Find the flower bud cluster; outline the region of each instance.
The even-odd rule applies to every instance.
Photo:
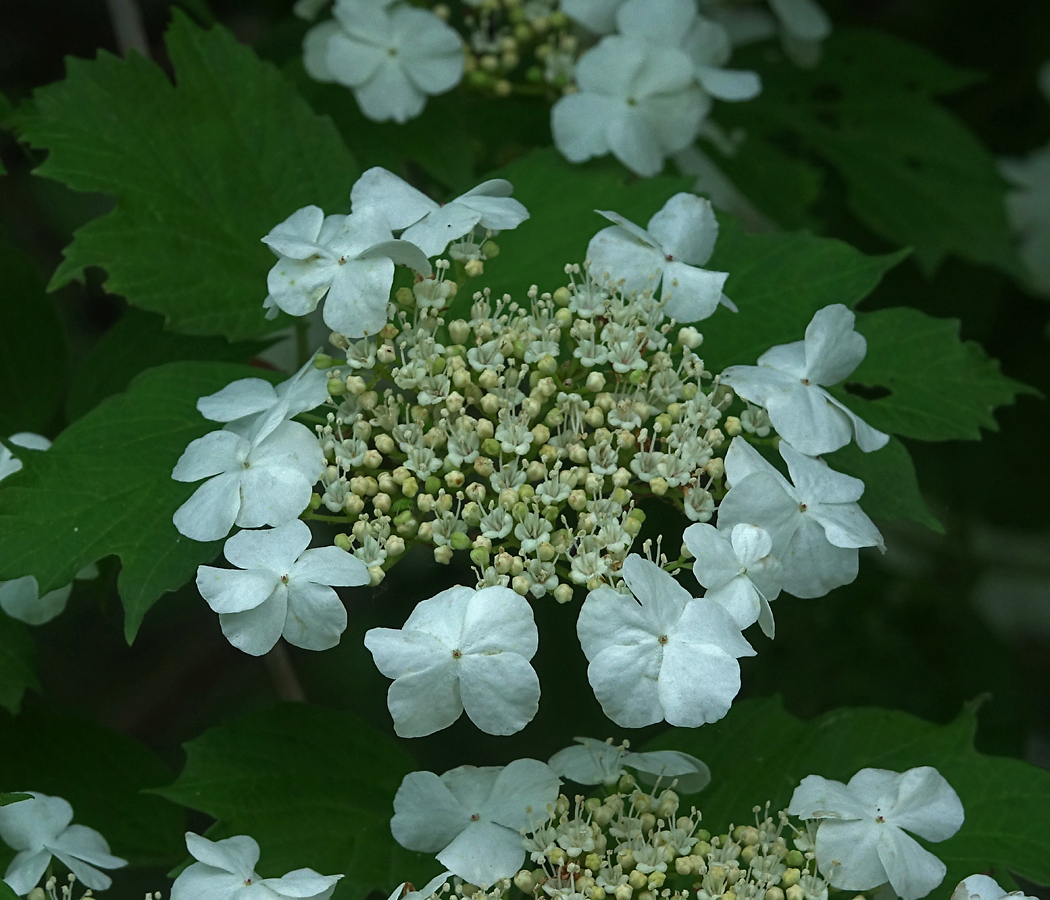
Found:
[[[375,339],[353,340],[333,334],[333,343],[345,351],[346,365],[330,371],[328,422],[316,428],[327,465],[315,506],[345,514],[353,525],[336,540],[368,566],[376,584],[390,564],[415,542],[430,545],[438,562],[448,563],[457,551],[468,553],[478,573],[478,586],[508,585],[521,594],[568,601],[577,585],[591,590],[618,582],[618,571],[645,519],[636,502],[643,497],[662,496],[697,523],[709,520],[722,493],[724,430],[718,426],[733,396],[716,382],[694,351],[703,340],[694,328],[677,329],[650,290],[627,294],[596,282],[579,266],[567,266],[568,283],[551,294],[530,289],[525,304],[481,290],[473,295],[468,318],[453,318],[445,310],[459,291],[445,275],[452,264],[438,260],[437,275],[397,291],[390,321]]]

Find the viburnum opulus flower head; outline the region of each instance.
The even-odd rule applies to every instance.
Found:
[[[902,900],[919,900],[940,884],[946,872],[945,864],[904,832],[909,831],[929,841],[943,841],[955,834],[964,822],[964,811],[960,799],[947,781],[932,767],[917,767],[902,773],[870,768],[859,771],[846,784],[811,774],[802,780],[793,795],[787,812],[804,819],[821,820],[816,833],[817,866],[833,886],[847,890],[869,890],[888,882]]]
[[[866,339],[854,330],[855,315],[846,307],[836,303],[817,311],[807,327],[804,340],[771,348],[759,358],[757,366],[731,366],[722,372],[722,381],[743,398],[765,408],[772,424],[784,440],[806,455],[815,456],[839,449],[854,437],[861,450],[868,452],[884,447],[890,436],[871,427],[823,388],[845,380],[856,369],[866,355]]]
[[[732,306],[722,292],[728,274],[701,268],[711,257],[718,234],[718,223],[709,201],[685,192],[674,195],[649,221],[645,230],[613,211],[597,211],[615,224],[600,231],[591,239],[587,249],[590,271],[597,277],[618,285],[625,294],[648,289],[654,293],[661,288],[665,299],[664,314],[683,322],[698,321],[711,316],[720,303]]]
[[[369,583],[371,577],[365,564],[351,554],[335,546],[307,549],[311,540],[309,525],[297,519],[272,529],[241,531],[226,542],[223,554],[237,569],[224,569],[208,566],[199,566],[196,581],[198,589],[211,608],[218,613],[223,632],[232,645],[254,656],[266,654],[282,636],[291,644],[305,649],[322,650],[336,646],[347,624],[346,610],[332,586],[362,586]]]
[[[479,729],[492,734],[512,734],[521,730],[537,713],[540,691],[539,679],[529,662],[537,650],[538,634],[529,602],[508,587],[494,586],[476,590],[459,585],[417,604],[401,629],[375,628],[366,633],[365,642],[382,674],[395,679],[388,692],[388,704],[397,733],[404,738],[426,735],[450,726],[464,711]]]
[[[99,870],[124,867],[127,861],[112,854],[107,842],[100,833],[86,826],[71,823],[73,818],[73,807],[63,798],[27,791],[31,798],[0,806],[0,838],[17,853],[5,872],[4,881],[19,896],[25,895],[37,885],[51,863],[53,857],[57,857],[84,886],[93,890],[107,890],[111,885],[111,878]]]
[[[329,900],[342,875],[324,876],[309,868],[297,869],[279,878],[262,878],[254,872],[260,856],[259,844],[252,838],[244,835],[213,841],[188,831],[185,836],[188,851],[196,861],[181,872],[172,885],[171,900],[275,900],[279,898],[295,898],[299,900]]]
[[[485,767],[461,766],[438,776],[432,772],[418,771],[405,776],[396,794],[391,829],[394,838],[407,849],[436,854],[436,858],[454,874],[473,884],[486,887],[501,879],[513,876],[525,857],[520,832],[550,818],[550,808],[557,799],[560,780],[550,766],[533,759],[519,759],[504,767]]]
[[[621,574],[633,597],[605,587],[590,592],[581,609],[576,628],[588,662],[588,679],[606,715],[621,727],[638,728],[664,720],[675,726],[694,727],[719,720],[727,713],[740,687],[739,657],[755,653],[728,612],[715,601],[694,598],[672,576],[647,559],[632,554],[624,560]]]

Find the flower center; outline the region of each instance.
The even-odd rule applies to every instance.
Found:
[[[451,652],[454,659],[458,659],[462,658],[462,653],[460,649],[455,649]]]
[[[479,813],[475,813],[471,815],[471,821],[479,821],[480,817]]]
[[[807,504],[805,503],[799,503],[798,507],[800,512],[805,512],[807,509]]]
[[[665,645],[668,641],[668,636],[666,635],[663,635],[659,636],[658,641],[661,645]]]
[[[284,584],[288,584],[289,580],[289,575],[287,574],[283,574],[280,579]]]

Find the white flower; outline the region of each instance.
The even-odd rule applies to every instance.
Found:
[[[689,145],[696,136],[708,104],[707,98],[695,87],[692,62],[684,52],[673,47],[658,49],[644,42],[612,34],[582,56],[576,69],[577,92],[560,97],[552,109],[551,124],[555,145],[568,160],[578,162],[610,153],[638,175],[651,176],[660,172],[665,158]]]
[[[49,592],[41,596],[39,592],[39,584],[35,576],[25,576],[13,580],[0,583],[0,609],[13,618],[30,625],[39,625],[47,623],[62,613],[66,607],[73,585],[69,584]],[[96,578],[100,572],[93,562],[75,574],[75,579],[80,580],[88,580]]]
[[[12,435],[7,439],[10,444],[36,451],[44,451],[50,448],[52,442],[45,437],[31,432],[20,432]],[[0,443],[0,481],[12,474],[21,470],[23,466],[22,462],[5,446]]]
[[[504,767],[483,767],[461,766],[439,776],[427,771],[413,772],[405,777],[395,796],[391,830],[395,839],[407,849],[436,854],[438,861],[456,875],[473,884],[485,887],[502,878],[513,877],[525,857],[520,832],[547,820],[558,795],[560,780],[546,764],[532,759],[519,759]]]
[[[437,892],[447,880],[452,873],[448,871],[444,871],[418,890],[413,890],[402,893],[409,883],[403,881],[390,895],[388,900],[427,900]]]
[[[621,35],[646,41],[659,50],[678,48],[685,52],[693,62],[693,73],[706,95],[728,101],[751,100],[761,92],[761,81],[755,72],[723,69],[731,54],[731,43],[725,29],[716,22],[698,15],[695,0],[628,0],[618,10],[616,19]]]
[[[615,784],[628,767],[650,776],[649,781],[660,779],[667,787],[673,779],[679,792],[695,793],[703,789],[710,781],[710,771],[706,764],[697,758],[679,751],[630,752],[625,745],[614,746],[610,741],[604,742],[591,738],[575,737],[576,744],[554,754],[548,762],[552,769],[564,778],[580,784]]]
[[[538,647],[538,633],[528,601],[507,587],[489,587],[478,591],[458,585],[416,605],[402,629],[375,628],[366,633],[365,642],[382,674],[395,679],[388,691],[388,705],[399,737],[422,737],[450,726],[464,711],[479,729],[488,733],[505,735],[519,732],[537,713],[540,691],[538,677],[529,662]]]
[[[684,531],[683,540],[695,559],[693,573],[699,583],[706,588],[705,598],[722,604],[742,630],[757,621],[766,637],[774,637],[774,620],[769,604],[781,592],[782,568],[778,560],[772,556],[772,538],[764,529],[748,524],[736,524],[727,535],[708,524],[697,523],[690,526]]]
[[[276,898],[296,898],[300,900],[326,900],[331,897],[336,884],[344,875],[324,876],[309,868],[297,869],[279,878],[259,878],[254,869],[259,860],[260,850],[258,843],[249,836],[239,835],[215,842],[188,831],[185,836],[188,851],[197,861],[181,872],[172,885],[171,900],[272,900]]]
[[[905,829],[931,841],[943,841],[955,834],[964,822],[964,811],[958,796],[946,780],[933,767],[918,767],[900,774],[882,769],[862,769],[845,784],[814,775],[806,776],[795,790],[787,811],[801,818],[822,820],[816,834],[816,856],[819,869],[833,887],[849,890],[869,890],[888,881],[901,900],[918,900],[940,885],[947,870],[943,863],[906,834]]]
[[[975,874],[965,879],[957,885],[950,900],[1000,900],[1005,897],[1021,900],[1037,900],[1020,890],[1007,893],[993,878],[983,874]]]
[[[710,259],[718,234],[718,223],[709,201],[684,192],[672,196],[649,221],[645,230],[615,212],[596,210],[603,216],[616,224],[601,230],[590,241],[587,251],[590,271],[595,277],[623,283],[624,294],[640,292],[647,288],[655,292],[662,282],[666,316],[685,322],[697,321],[709,317],[721,302],[735,310],[735,306],[721,293],[728,274],[699,268]]]
[[[628,555],[620,573],[635,599],[610,588],[599,588],[588,595],[578,616],[577,633],[589,663],[588,679],[606,715],[621,727],[642,727],[664,720],[675,726],[692,727],[716,721],[726,714],[741,685],[738,657],[755,655],[728,612],[716,602],[694,598],[667,573],[641,556]]]
[[[262,438],[270,434],[277,426],[298,414],[318,407],[328,400],[328,377],[325,371],[317,368],[311,359],[291,377],[275,387],[266,380],[255,378],[238,379],[216,393],[202,397],[196,402],[197,409],[208,420],[233,424],[250,438]]]
[[[347,623],[346,610],[332,586],[362,586],[370,582],[367,566],[352,555],[334,546],[310,549],[311,532],[307,524],[297,519],[270,530],[240,532],[225,542],[224,556],[239,569],[223,569],[207,566],[198,567],[196,583],[200,593],[219,617],[224,636],[238,649],[255,656],[267,653],[282,635],[290,644],[306,649],[323,650],[336,646]]]
[[[835,304],[818,310],[807,327],[804,340],[773,347],[759,357],[757,366],[731,366],[724,371],[720,379],[744,399],[764,407],[774,428],[799,451],[811,457],[833,451],[847,444],[852,435],[862,451],[870,452],[885,446],[890,436],[872,428],[821,387],[841,382],[855,370],[866,354],[866,339],[854,330],[855,316],[846,306]]]
[[[113,882],[99,868],[113,869],[125,866],[126,860],[112,855],[108,844],[100,833],[85,826],[72,824],[73,810],[70,804],[61,798],[30,791],[32,799],[26,799],[0,807],[0,838],[17,853],[6,870],[4,881],[21,897],[36,886],[54,856],[64,863],[84,886],[93,890],[107,890]]]
[[[432,12],[404,4],[364,3],[353,0],[337,0],[333,12],[336,22],[321,23],[304,38],[304,64],[308,73],[317,80],[338,82],[351,88],[364,115],[376,121],[394,120],[401,123],[421,114],[428,96],[450,91],[462,78],[464,66],[463,42],[458,33]]]
[[[829,468],[825,462],[801,454],[785,441],[780,442],[780,452],[787,465],[793,483],[789,482],[741,437],[732,441],[725,459],[725,475],[731,487],[718,508],[718,528],[724,532],[741,523],[752,524],[769,532],[773,540],[772,553],[783,566],[783,589],[800,598],[821,597],[836,587],[852,582],[858,573],[858,548],[872,546],[885,547],[881,534],[857,503],[865,488],[862,481]]]
[[[380,167],[375,167],[366,171],[353,186],[351,194],[352,207],[356,211],[362,208],[381,212],[393,230],[405,229],[400,238],[419,246],[429,258],[443,253],[450,242],[471,233],[476,226],[493,231],[514,229],[530,216],[525,207],[510,196],[513,188],[510,182],[499,178],[487,181],[442,206],[394,174]]]
[[[385,325],[395,262],[412,267],[424,275],[432,273],[429,261],[419,248],[408,242],[394,240],[389,225],[380,211],[366,210],[346,216],[338,215],[326,216],[317,206],[309,206],[299,210],[261,239],[280,258],[267,275],[269,295],[265,304],[275,316],[275,307],[298,317],[313,311],[322,298],[326,297],[323,312],[324,322],[330,328],[349,337],[359,338],[375,334]]]
[[[172,478],[177,481],[192,482],[208,478],[174,514],[173,522],[180,533],[197,541],[217,540],[226,536],[234,524],[248,528],[280,525],[298,517],[309,503],[311,491],[324,468],[324,456],[314,434],[297,422],[283,422],[264,438],[253,441],[238,432],[233,425],[210,433],[190,443],[173,469]]]
[[[601,35],[610,34],[616,30],[616,13],[623,4],[625,0],[561,0],[561,10],[568,16],[595,34]]]

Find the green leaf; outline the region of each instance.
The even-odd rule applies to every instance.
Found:
[[[40,686],[35,671],[36,649],[28,627],[23,623],[0,612],[0,705],[13,714],[18,713],[24,693],[30,688],[39,690]]]
[[[832,391],[875,428],[920,440],[980,439],[980,428],[999,430],[992,411],[1001,406],[1012,404],[1018,394],[1038,392],[1001,374],[998,361],[989,358],[977,343],[961,341],[959,320],[936,319],[914,309],[893,308],[858,315],[857,329],[868,341],[867,357],[847,381],[869,387],[882,387],[891,391],[886,397],[870,400],[848,393],[840,387]]]
[[[110,843],[114,853],[127,859],[131,865],[167,865],[181,856],[184,813],[166,800],[143,793],[170,780],[171,773],[154,753],[131,739],[87,721],[28,707],[17,719],[0,712],[0,768],[7,787],[60,796],[72,803],[76,822],[99,830]]]
[[[31,799],[31,795],[24,793],[4,793],[0,792],[0,807],[27,799]]]
[[[391,739],[353,715],[304,704],[286,704],[248,715],[212,729],[185,745],[188,762],[174,784],[159,791],[162,796],[215,817],[218,821],[208,834],[217,837],[246,833],[256,838],[262,847],[261,871],[282,874],[288,869],[309,866],[325,874],[346,873],[335,892],[336,900],[360,900],[376,887],[387,892],[404,880],[420,883],[438,871],[432,858],[404,851],[392,838],[389,825],[394,795],[403,777],[415,768],[412,759]]]
[[[991,154],[960,121],[931,98],[935,95],[957,90],[975,81],[974,75],[952,68],[925,51],[890,35],[872,31],[840,30],[828,40],[820,67],[804,70],[755,48],[733,63],[757,68],[763,76],[763,93],[753,102],[728,106],[719,114],[728,128],[738,127],[761,142],[806,146],[809,152],[837,168],[846,184],[848,203],[858,218],[875,233],[899,246],[914,246],[919,262],[929,271],[948,253],[1018,274],[1020,266],[1011,243],[1004,203],[1006,188]],[[747,141],[737,151],[747,155]],[[761,208],[761,195],[752,196]]]
[[[231,343],[222,338],[194,338],[164,330],[161,316],[129,308],[117,323],[110,328],[83,360],[77,370],[67,399],[66,414],[70,421],[79,418],[107,397],[125,389],[135,375],[149,368],[167,363],[188,360],[204,360],[246,363],[265,349],[267,343],[256,341]]]
[[[879,450],[869,453],[862,452],[853,441],[845,447],[824,457],[831,467],[865,481],[865,490],[860,502],[862,509],[874,519],[888,520],[905,519],[918,523],[938,533],[944,533],[945,529],[929,508],[920,491],[912,459],[906,447],[895,437],[891,437],[889,443]]]
[[[809,722],[800,721],[785,711],[779,698],[738,701],[722,721],[696,730],[672,729],[659,737],[646,748],[677,749],[699,756],[712,768],[712,783],[697,799],[710,831],[753,820],[752,806],[770,801],[774,811],[785,808],[796,785],[807,775],[814,774],[845,782],[862,768],[875,767],[898,771],[925,765],[936,767],[958,793],[967,818],[960,832],[945,842],[927,845],[949,868],[943,884],[929,896],[934,900],[947,900],[958,881],[978,871],[1013,872],[1041,884],[1050,884],[1050,773],[1019,760],[981,755],[972,747],[977,718],[972,705],[950,724],[941,727],[900,712],[872,708],[836,710]]]
[[[222,335],[236,340],[271,333],[275,326],[262,315],[267,273],[275,258],[259,240],[273,227],[301,207],[314,203],[328,210],[345,205],[358,168],[330,121],[313,113],[275,67],[261,61],[221,26],[204,32],[176,10],[166,41],[177,84],[173,86],[159,67],[133,53],[124,61],[102,51],[94,62],[69,58],[67,79],[35,92],[36,113],[22,123],[21,136],[50,155],[37,171],[78,190],[108,193],[118,198],[115,211],[79,229],[51,283],[56,288],[78,277],[85,266],[100,265],[109,273],[107,288],[140,308],[164,314],[170,328],[189,334]]]
[[[0,881],[0,900],[18,900],[17,896],[11,888],[4,882]]]
[[[171,470],[189,442],[218,426],[197,413],[196,400],[241,377],[279,378],[278,373],[225,363],[184,362],[165,365],[138,375],[125,393],[109,398],[60,434],[48,452],[19,451],[24,470],[6,478],[0,494],[0,580],[33,574],[44,592],[70,582],[79,569],[110,554],[117,554],[123,563],[117,586],[126,612],[125,632],[130,643],[149,608],[162,594],[180,587],[193,577],[198,565],[213,560],[222,542],[197,543],[177,533],[171,515],[198,487],[171,480]]]
[[[0,244],[0,394],[5,399],[0,406],[0,435],[5,436],[18,431],[44,431],[51,425],[62,401],[66,379],[66,340],[56,312],[32,263],[11,247]]]

